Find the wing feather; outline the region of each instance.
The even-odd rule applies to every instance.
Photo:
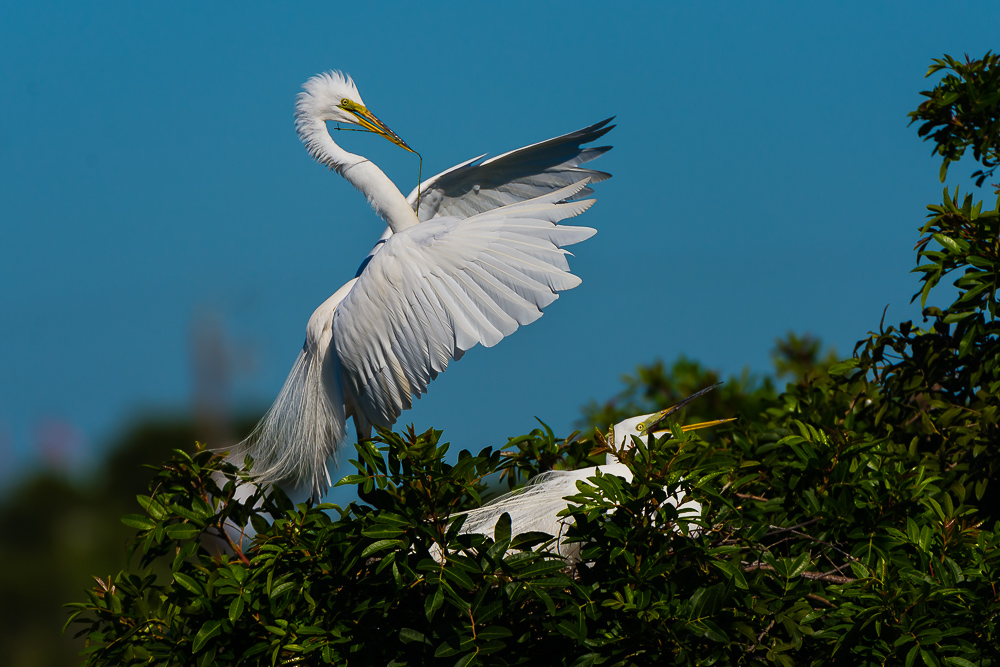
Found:
[[[465,351],[478,344],[489,347],[542,315],[542,310],[558,297],[558,292],[577,286],[581,280],[570,272],[563,247],[589,238],[595,230],[556,224],[586,210],[592,201],[566,201],[586,188],[586,179],[529,201],[521,202],[467,218],[440,217],[393,234],[373,257],[333,316],[333,340],[345,397],[368,423],[389,426],[425,391],[432,380]]]
[[[592,184],[611,178],[609,173],[579,167],[605,154],[611,147],[582,147],[587,143],[595,141],[613,128],[610,118],[585,128],[514,150],[486,160],[483,155],[459,164],[424,181],[406,197],[421,221],[448,216],[468,217],[545,194],[585,180]],[[593,190],[584,186],[576,196],[588,196]],[[418,192],[420,201],[417,211]]]

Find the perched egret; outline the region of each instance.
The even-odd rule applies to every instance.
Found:
[[[326,463],[346,441],[346,419],[352,416],[358,437],[369,437],[373,425],[389,427],[449,364],[478,343],[488,347],[541,316],[543,308],[582,281],[570,272],[564,247],[588,239],[596,230],[557,224],[588,209],[594,201],[576,199],[590,192],[588,185],[610,175],[580,167],[611,147],[581,147],[611,129],[610,120],[481,162],[482,155],[425,180],[407,199],[374,163],[335,144],[326,122],[359,125],[410,151],[409,146],[364,106],[353,80],[337,71],[315,76],[305,83],[296,103],[296,129],[312,158],[336,171],[361,192],[389,227],[354,277],[317,308],[307,323],[305,342],[275,402],[250,436],[237,447],[235,456],[252,455],[257,482],[309,483],[316,498],[331,484]]]
[[[572,517],[558,515],[570,505],[565,498],[579,493],[577,483],[595,477],[599,470],[603,475],[616,475],[631,483],[633,476],[632,471],[623,463],[616,461],[597,466],[568,471],[555,470],[542,473],[533,478],[523,487],[499,497],[480,507],[455,515],[466,517],[459,533],[478,533],[493,537],[497,520],[505,513],[511,517],[511,536],[532,532],[541,532],[554,536],[557,540],[549,547],[552,552],[570,560],[579,559],[580,543],[567,542],[566,531],[573,521]],[[650,434],[658,438],[671,432],[653,430],[655,426],[694,400],[718,386],[717,384],[699,391],[667,409],[651,414],[637,416],[621,421],[610,428],[606,439],[619,453],[633,447],[633,437],[644,437]],[[677,508],[678,513],[689,520],[701,516],[701,505],[693,500],[685,500],[683,492],[667,497],[666,502]],[[731,418],[681,426],[683,431],[700,429],[731,421]],[[439,559],[439,552],[435,550],[433,555]]]

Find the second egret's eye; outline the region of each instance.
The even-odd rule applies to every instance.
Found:
[[[644,430],[645,426],[642,424],[640,424],[636,427],[638,431],[640,431]]]
[[[348,107],[350,107],[354,105],[354,103],[351,99],[347,98],[342,98],[342,99],[339,106],[347,108]]]

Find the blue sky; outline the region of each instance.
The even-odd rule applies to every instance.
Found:
[[[566,434],[587,400],[609,398],[635,364],[686,354],[726,373],[767,370],[774,338],[789,330],[815,333],[846,354],[889,307],[887,322],[913,317],[913,244],[927,204],[940,195],[936,164],[907,123],[931,57],[995,50],[1000,7],[996,2],[938,3],[752,3],[739,8],[705,3],[649,3],[612,12],[608,3],[385,4],[301,3],[275,11],[261,4],[7,3],[0,11],[0,459],[0,482],[39,463],[45,438],[75,442],[74,463],[85,463],[135,415],[160,411],[184,412],[192,405],[192,329],[216,321],[234,352],[231,403],[236,410],[266,406],[276,394],[302,342],[306,319],[349,276],[383,228],[357,192],[308,158],[294,134],[291,108],[302,81],[317,72],[338,67],[354,75],[367,105],[424,156],[425,177],[482,152],[495,154],[618,115],[608,140],[616,148],[594,165],[615,175],[597,189],[598,204],[578,220],[599,230],[597,237],[574,248],[573,268],[584,283],[552,304],[543,318],[492,349],[475,349],[438,379],[401,423],[440,427],[457,447],[476,449],[533,429],[535,414]],[[347,148],[373,158],[407,193],[417,181],[414,157],[370,135],[337,136]]]

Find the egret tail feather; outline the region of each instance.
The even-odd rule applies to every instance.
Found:
[[[245,454],[251,455],[254,461],[251,473],[258,484],[283,483],[295,485],[309,484],[315,498],[321,496],[330,484],[327,459],[333,457],[346,439],[345,417],[342,402],[331,401],[323,381],[323,364],[316,354],[304,348],[298,356],[276,400],[252,433],[236,447],[236,453],[242,459]]]

